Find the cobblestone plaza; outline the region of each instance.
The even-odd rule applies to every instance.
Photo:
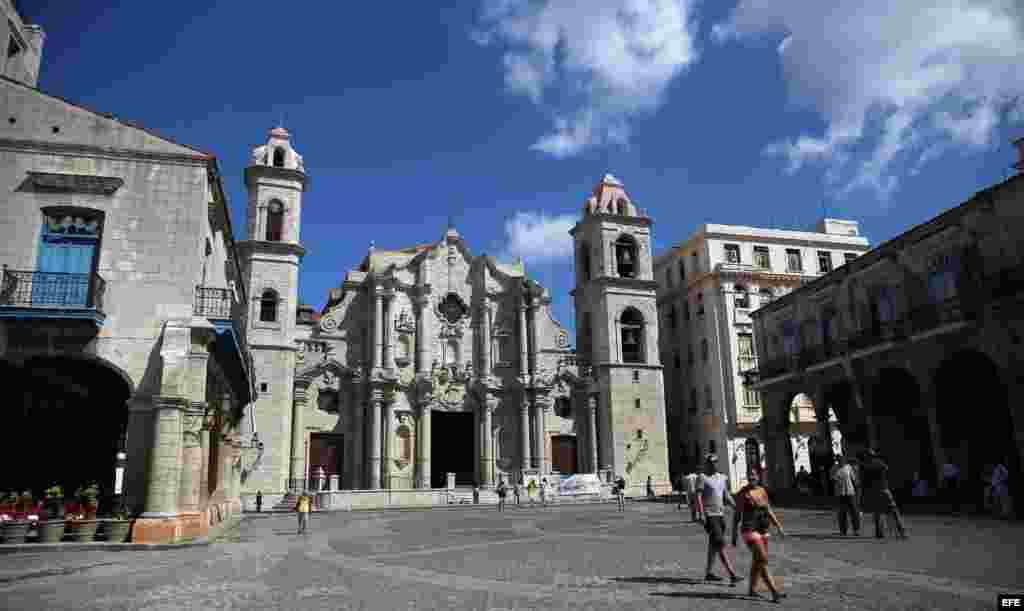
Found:
[[[156,553],[88,551],[7,556],[0,573],[0,607],[7,609],[381,609],[477,609],[481,610],[576,609],[756,609],[771,603],[747,598],[746,582],[734,588],[702,583],[706,543],[702,528],[670,504],[633,502],[620,514],[613,504],[511,508],[500,514],[492,507],[426,511],[326,513],[313,515],[310,535],[296,536],[294,516],[285,514],[247,515],[236,530],[210,545]],[[770,542],[771,565],[789,595],[782,606],[799,609],[992,609],[998,595],[1024,583],[1024,571],[1018,559],[1024,528],[1019,524],[978,519],[908,516],[911,539],[839,538],[831,512],[780,509],[789,537]],[[748,570],[751,556],[743,547],[730,550],[742,575]]]

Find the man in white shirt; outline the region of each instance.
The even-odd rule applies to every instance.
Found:
[[[690,505],[691,517],[691,521],[696,522],[702,521],[703,517],[699,512],[698,503],[696,497],[696,484],[699,477],[694,471],[685,476],[683,481],[684,485],[684,491],[687,496]]]
[[[722,474],[717,472],[717,456],[710,454],[705,458],[705,473],[697,480],[697,501],[700,506],[699,512],[704,516],[705,529],[708,535],[708,548],[705,581],[712,582],[720,582],[724,579],[712,572],[715,557],[718,557],[730,576],[730,585],[734,586],[743,579],[736,574],[731,561],[726,553],[725,524],[724,511],[727,504],[735,509],[735,503],[728,490],[728,479]]]

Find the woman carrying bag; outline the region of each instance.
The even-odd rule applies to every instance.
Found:
[[[768,570],[767,540],[770,527],[774,526],[778,531],[780,536],[785,537],[784,530],[771,508],[766,490],[760,485],[756,474],[752,474],[750,482],[735,495],[737,501],[732,532],[732,546],[737,546],[737,536],[741,530],[744,540],[753,555],[750,577],[749,596],[759,597],[756,591],[757,581],[762,578],[772,593],[772,601],[778,603],[786,595],[779,591],[774,580]]]

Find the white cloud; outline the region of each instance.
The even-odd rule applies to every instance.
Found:
[[[504,49],[503,64],[506,86],[510,92],[525,95],[553,116],[554,130],[540,138],[531,148],[558,157],[573,156],[591,147],[628,143],[630,119],[655,110],[663,103],[666,86],[697,57],[692,7],[696,0],[591,0],[581,3],[570,0],[484,0],[480,23],[482,28],[470,36],[483,46],[498,44]]]
[[[714,25],[711,37],[721,43],[762,35],[776,36],[780,42],[775,48],[781,59],[791,99],[818,112],[826,123],[824,136],[803,133],[765,148],[765,153],[786,157],[790,173],[813,161],[827,164],[829,177],[842,195],[862,186],[873,189],[884,199],[898,187],[899,168],[905,163],[917,170],[953,145],[972,151],[993,145],[993,136],[1002,124],[1019,120],[1024,86],[1024,6],[1017,0],[922,0],[911,2],[781,2],[777,0],[742,0],[725,23]]]
[[[503,259],[521,257],[528,263],[535,262],[549,262],[573,257],[573,241],[568,232],[577,222],[577,216],[571,214],[555,216],[550,216],[542,212],[520,212],[505,223],[506,243]]]

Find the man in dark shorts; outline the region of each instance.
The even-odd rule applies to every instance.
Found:
[[[888,466],[875,449],[868,449],[865,453],[865,459],[861,467],[861,479],[864,497],[864,511],[873,513],[876,538],[884,538],[881,519],[883,515],[894,522],[900,537],[906,539],[907,535],[898,509],[890,489],[887,476]]]
[[[726,527],[724,513],[726,504],[735,508],[734,500],[728,490],[728,480],[724,475],[717,472],[717,457],[710,453],[705,460],[705,473],[698,478],[696,496],[700,514],[704,516],[704,524],[708,537],[708,548],[705,581],[712,582],[721,582],[723,578],[713,573],[712,569],[716,555],[720,560],[730,576],[730,585],[734,586],[743,579],[736,574],[731,561],[726,553]]]

